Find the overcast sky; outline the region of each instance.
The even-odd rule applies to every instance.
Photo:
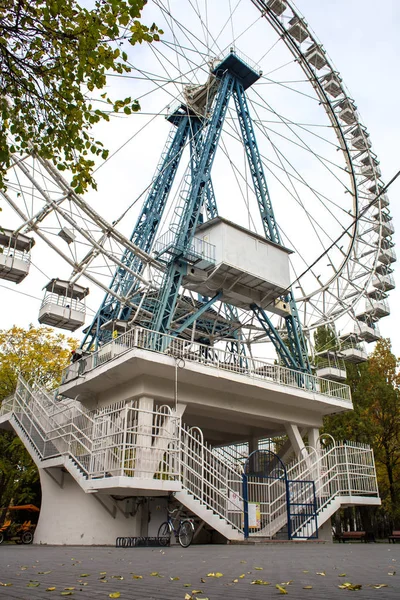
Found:
[[[400,168],[398,145],[400,127],[398,122],[399,70],[399,50],[400,2],[393,0],[382,0],[378,3],[370,0],[297,0],[297,7],[301,11],[329,54],[356,103],[363,120],[370,134],[374,150],[381,162],[383,180],[387,182]],[[130,199],[132,167],[133,162],[145,172],[148,180],[156,164],[146,164],[147,147],[142,146],[138,152],[129,147],[119,155],[117,169],[115,162],[99,170],[99,197],[104,198],[103,204],[96,199],[96,208],[108,216],[114,200],[119,199],[122,207]],[[0,315],[0,327],[7,328],[14,324],[26,326],[31,322],[36,324],[40,301],[25,297],[14,290],[19,290],[38,298],[42,293],[39,287],[44,284],[35,266],[35,275],[16,288],[7,282],[0,288],[3,310]],[[386,337],[391,337],[395,353],[400,356],[400,328],[398,324],[400,290],[395,290],[390,294],[391,315],[380,321],[381,334]],[[389,194],[395,228],[400,231],[400,212],[398,198],[400,191],[400,178],[391,188]],[[94,311],[103,294],[91,292],[89,304]],[[42,258],[37,266],[49,274],[48,261]],[[113,134],[118,128],[108,129],[107,137],[113,142]],[[129,121],[125,121],[123,126],[129,133]],[[50,272],[51,278],[59,274]],[[173,7],[177,0],[170,0]],[[132,52],[143,52],[135,48]],[[396,231],[395,240],[400,235]]]

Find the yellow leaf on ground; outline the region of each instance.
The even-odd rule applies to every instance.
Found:
[[[303,570],[303,573],[309,573],[309,571],[307,570]]]
[[[287,590],[281,586],[277,584],[276,584],[275,588],[276,587],[279,591],[281,594],[288,594]]]
[[[117,576],[113,576],[111,577],[119,580],[123,580],[125,578],[122,576],[118,575]]]
[[[190,594],[186,593],[185,596],[185,600],[192,600],[192,596]]]
[[[64,590],[68,591],[75,590],[75,587],[68,587],[64,588]]]
[[[171,582],[172,581],[176,581],[180,579],[179,577],[170,577]]]
[[[263,570],[263,568],[261,567],[254,567],[255,570]]]
[[[215,575],[216,579],[217,578],[223,577],[223,574],[219,572],[216,572]]]
[[[31,582],[27,584],[27,587],[37,587],[41,584],[38,582]]]
[[[114,592],[109,594],[109,598],[119,598],[121,596],[120,592]]]
[[[184,583],[184,587],[189,588],[187,587],[191,587],[191,584],[190,583],[186,583],[185,585]]]
[[[103,571],[103,572],[98,573],[101,575],[106,575],[107,572]]]
[[[313,589],[313,586],[309,585],[305,586],[303,586],[303,589]]]
[[[346,573],[341,573],[343,574],[338,574],[338,577],[346,577]]]
[[[135,573],[132,577],[132,578],[137,580],[139,579],[143,579],[143,576],[139,575],[135,575]]]
[[[326,576],[326,574],[323,570],[323,572],[318,572],[315,574],[322,576]]]
[[[251,583],[251,585],[270,585],[270,582],[261,580],[253,580]]]
[[[88,577],[91,575],[89,574],[84,573],[86,574],[81,574],[80,577]]]
[[[356,590],[360,590],[362,587],[362,585],[360,584],[353,584],[349,582],[345,582],[344,584],[337,586],[341,589],[346,589],[354,591]]]
[[[55,591],[56,589],[56,587],[50,587],[45,590],[47,591]]]
[[[192,590],[192,594],[194,595],[195,594],[203,593],[202,590]]]
[[[384,587],[388,587],[388,585],[386,584],[376,584],[371,586],[376,589],[380,589]]]
[[[239,579],[243,579],[245,576],[245,574],[241,574],[239,577]]]
[[[59,595],[64,596],[68,596],[73,595],[73,592],[71,591],[64,591]]]
[[[291,585],[289,584],[293,583],[293,580],[290,580],[286,582],[282,582],[281,585],[284,586]]]
[[[157,572],[154,572],[150,573],[150,576],[159,576],[159,573]]]
[[[6,587],[12,586],[14,584],[10,583],[6,583],[0,582],[0,585]]]

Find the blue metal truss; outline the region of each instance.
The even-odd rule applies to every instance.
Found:
[[[147,252],[150,250],[154,241],[179,164],[182,152],[190,132],[191,120],[197,122],[198,118],[189,115],[186,107],[182,106],[168,118],[174,124],[171,129],[153,180],[151,188],[141,211],[130,239],[140,248]],[[98,344],[108,340],[111,334],[107,331],[103,331],[101,327],[105,322],[115,319],[128,320],[131,308],[122,304],[112,293],[107,293],[91,325],[88,329],[82,344],[85,349],[90,349],[94,343],[98,346]],[[116,270],[109,289],[123,297],[132,297],[137,283],[134,277],[122,267]],[[140,274],[143,269],[142,260],[127,249],[123,254],[122,262],[128,266],[130,270]]]
[[[193,239],[205,196],[205,190],[208,185],[212,166],[229,102],[233,89],[235,79],[228,71],[223,76],[216,95],[214,110],[202,145],[199,159],[194,166],[195,170],[188,189],[184,190],[181,198],[182,202],[179,221],[176,232],[176,248],[188,249]],[[163,281],[159,303],[153,321],[152,328],[161,333],[167,333],[170,329],[181,284],[187,265],[182,255],[175,258],[170,264],[167,270]]]
[[[206,332],[208,320],[204,314],[219,297],[220,293],[210,300],[204,297],[196,312],[185,318],[185,313],[177,319],[178,328],[174,330],[171,326],[177,309],[177,301],[183,278],[187,271],[190,249],[197,225],[203,220],[202,210],[205,206],[207,218],[212,219],[219,216],[211,179],[211,170],[231,95],[233,96],[266,239],[278,245],[282,244],[249,111],[245,91],[259,76],[232,53],[213,71],[220,81],[211,116],[208,121],[193,114],[183,105],[168,118],[174,126],[163,153],[150,191],[130,240],[147,252],[151,250],[178,167],[183,148],[189,137],[190,145],[190,167],[185,188],[180,196],[180,203],[175,210],[177,221],[173,226],[175,251],[169,260],[158,295],[146,299],[146,311],[150,314],[148,326],[161,333],[180,334],[198,318]],[[288,367],[304,372],[311,372],[307,350],[293,293],[289,289],[283,299],[290,305],[291,314],[286,317],[287,345],[263,309],[255,304],[251,307],[261,326],[274,345],[283,363]],[[132,307],[120,303],[110,292],[105,298],[82,344],[88,348],[95,342],[105,341],[110,332],[100,330],[103,323],[112,319],[128,320]],[[109,290],[122,297],[129,298],[135,305],[135,291],[139,302],[138,283],[133,275],[121,267],[116,271]],[[232,342],[232,328],[222,327],[229,339],[230,349],[245,361],[245,348],[239,331]],[[142,261],[128,250],[122,259],[129,269],[139,274],[143,269]],[[229,322],[239,321],[236,307],[225,305],[223,310]]]
[[[234,99],[240,125],[243,141],[247,156],[256,196],[264,229],[265,236],[272,242],[282,245],[278,228],[274,214],[265,176],[261,157],[259,153],[252,121],[250,115],[243,85],[237,79],[234,90]],[[285,318],[289,347],[295,363],[291,367],[304,371],[311,372],[311,367],[309,362],[306,343],[303,334],[295,300],[292,291],[288,290],[284,301],[289,304],[291,313]],[[286,363],[287,359],[285,350],[286,346],[281,340],[280,336],[274,329],[270,320],[260,307],[254,307],[253,310],[264,330],[274,345],[281,359]]]

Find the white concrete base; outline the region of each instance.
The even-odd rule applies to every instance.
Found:
[[[134,536],[147,535],[147,511],[140,505],[135,515],[134,501],[130,499],[115,503],[109,495],[97,494],[86,494],[69,473],[62,472],[60,469],[54,470],[52,477],[44,468],[39,469],[42,492],[42,502],[39,520],[33,542],[37,544],[72,545],[115,545],[117,536]],[[141,526],[145,519],[146,528]],[[146,519],[141,518],[146,511]]]
[[[333,540],[331,518],[328,518],[318,529],[318,539],[322,541],[329,542],[333,542]]]

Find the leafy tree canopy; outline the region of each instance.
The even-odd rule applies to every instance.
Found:
[[[54,333],[52,328],[43,326],[36,328],[32,326],[27,330],[14,326],[8,330],[0,330],[0,400],[14,392],[19,374],[23,376],[28,383],[35,381],[40,385],[50,389],[54,388],[60,381],[62,370],[68,365],[71,352],[78,346],[78,341],[73,338],[68,338],[63,334]]]
[[[0,330],[0,401],[14,392],[19,373],[29,382],[37,381],[40,385],[51,389],[59,384],[63,368],[68,365],[71,351],[77,347],[77,340],[55,332],[49,327],[31,327],[27,330],[15,326],[8,330]],[[0,430],[0,508],[13,504],[20,504],[31,503],[40,505],[40,488],[38,470],[18,437],[10,431]]]
[[[161,32],[154,24],[149,27],[141,23],[139,19],[146,0],[88,0],[89,8],[80,6],[77,0],[0,0],[0,187],[4,187],[7,169],[12,162],[11,155],[33,151],[43,158],[52,160],[60,171],[68,170],[73,173],[72,185],[79,194],[91,186],[96,187],[92,174],[95,156],[107,157],[108,151],[91,135],[91,127],[102,119],[109,120],[109,112],[123,111],[127,114],[141,109],[138,102],[129,98],[114,100],[109,97],[107,92],[101,95],[107,110],[95,109],[88,97],[91,92],[105,88],[107,71],[122,73],[130,72],[127,54],[119,49],[124,39],[131,44],[158,41]]]

